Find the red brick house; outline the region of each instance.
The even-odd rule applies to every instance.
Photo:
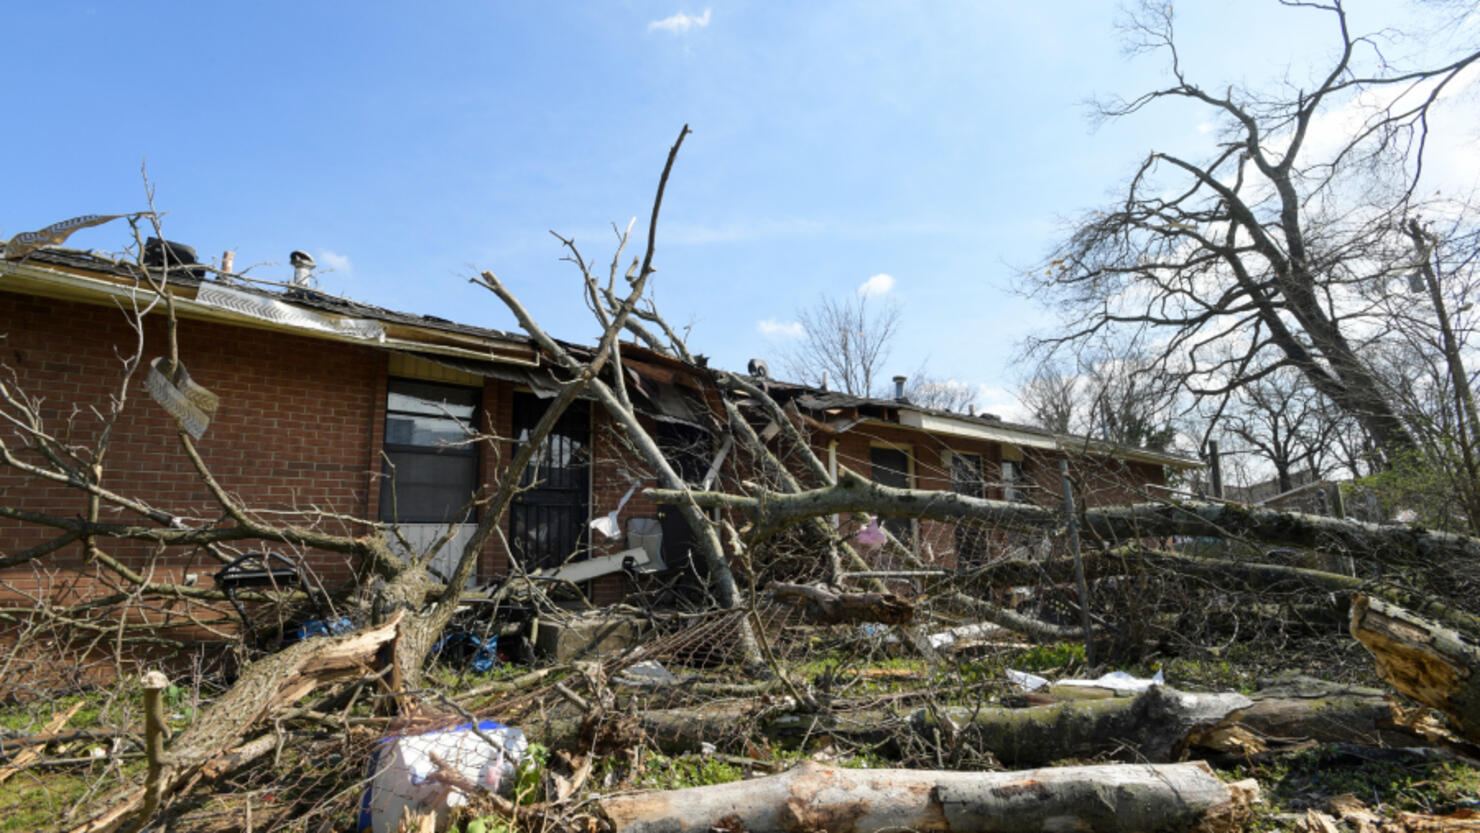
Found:
[[[251,284],[189,266],[171,269],[169,287],[178,313],[180,354],[193,379],[220,397],[220,405],[197,444],[218,482],[251,506],[354,533],[357,519],[401,521],[413,543],[462,520],[452,513],[512,453],[513,443],[538,420],[552,390],[549,363],[525,336],[381,309],[299,288]],[[1128,501],[1146,484],[1163,484],[1165,467],[1192,468],[1198,463],[1174,455],[1095,444],[994,418],[919,409],[902,400],[861,399],[767,380],[772,396],[801,414],[821,459],[895,485],[959,490],[994,498],[1057,501],[1058,459],[1068,455],[1093,461],[1088,498],[1101,503]],[[122,362],[140,343],[125,311],[152,298],[130,266],[75,251],[49,248],[0,264],[0,357],[13,389],[39,400],[48,430],[85,444],[96,436],[119,388]],[[612,423],[595,403],[582,401],[563,417],[533,483],[481,554],[479,580],[503,575],[512,549],[527,567],[556,565],[577,553],[621,551],[627,544],[589,532],[589,521],[613,511],[643,470],[616,439]],[[107,486],[180,516],[206,522],[220,513],[178,445],[175,420],[142,391],[142,371],[132,380],[107,463]],[[627,374],[641,411],[686,477],[701,480],[714,451],[701,442],[717,408],[709,371],[624,344]],[[46,530],[0,516],[0,578],[21,589],[39,580],[36,567],[64,571],[82,566],[76,546],[19,564],[16,555],[48,539]],[[64,513],[82,512],[83,497],[63,484],[40,482],[0,467],[0,505]],[[958,551],[980,546],[948,524],[903,522],[897,531],[918,541],[923,552],[949,565]],[[205,582],[220,563],[201,552],[157,561],[142,547],[117,557],[179,579]],[[622,506],[618,521],[657,516],[665,533],[664,558],[679,563],[687,536],[676,517],[664,517],[637,492]],[[352,578],[357,567],[330,553],[311,553],[308,559],[327,585]],[[164,352],[162,315],[145,315],[142,355],[145,361]],[[455,444],[470,426],[501,438],[497,456],[478,444]],[[620,580],[596,583],[594,602],[613,602],[623,593]]]

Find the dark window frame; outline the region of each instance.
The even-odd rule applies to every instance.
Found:
[[[591,531],[589,527],[594,476],[596,428],[593,409],[588,400],[578,399],[569,406],[520,476],[521,491],[510,504],[505,522],[511,554],[528,570],[557,567],[569,560],[580,561],[590,557],[592,549]],[[521,438],[521,433],[536,426],[551,403],[531,392],[518,389],[511,400],[513,453],[517,454],[527,438]],[[557,445],[564,454],[556,465]]]
[[[415,500],[407,501],[407,485],[399,476],[392,482],[391,465],[396,464],[398,476],[404,465],[422,459],[441,461],[463,460],[468,468],[462,474],[469,487],[467,500],[471,500],[481,485],[481,458],[477,443],[454,444],[446,443],[426,444],[391,442],[391,421],[398,416],[430,417],[458,426],[466,432],[476,429],[482,414],[483,389],[479,387],[391,376],[387,381],[384,432],[381,448],[387,459],[383,461],[382,470],[385,477],[382,482],[378,517],[385,522],[408,523],[477,523],[478,512],[476,505],[464,516],[452,515],[457,508],[448,504],[444,513],[409,511]],[[445,406],[471,407],[466,422],[444,411],[440,415],[421,410],[406,410],[392,407],[392,397],[397,394],[414,397],[428,403],[439,401],[433,398],[439,390],[443,395],[439,402]],[[391,516],[391,490],[395,492],[396,517]],[[459,395],[446,396],[454,391]]]

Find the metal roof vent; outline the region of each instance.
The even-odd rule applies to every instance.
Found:
[[[769,369],[767,364],[764,360],[756,358],[748,361],[748,374],[753,377],[764,378],[769,378]]]
[[[312,273],[316,265],[314,260],[307,252],[296,250],[290,253],[290,262],[294,270],[293,282],[296,286],[309,287],[312,283]]]
[[[896,401],[903,402],[907,401],[904,390],[907,377],[903,375],[898,375],[893,377],[893,381],[895,385],[895,397]]]

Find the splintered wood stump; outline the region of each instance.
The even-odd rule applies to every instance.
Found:
[[[801,831],[847,831],[853,833],[912,830],[940,833],[1019,833],[1023,831],[1122,831],[1235,830],[1258,793],[1253,782],[1225,785],[1203,764],[1083,766],[1013,772],[982,772],[836,769],[808,761],[776,776],[712,786],[599,798],[597,808],[615,833],[719,830],[731,833],[797,833]]]
[[[914,606],[904,599],[891,593],[863,592],[842,592],[820,585],[774,583],[769,586],[777,602],[802,607],[809,622],[820,624],[871,623],[906,624],[913,620]]]
[[[1379,675],[1402,693],[1445,714],[1454,733],[1469,741],[1480,742],[1480,648],[1472,638],[1391,604],[1362,595],[1353,597],[1350,625],[1351,634],[1373,653]]]

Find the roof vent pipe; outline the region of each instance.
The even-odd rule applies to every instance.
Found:
[[[305,287],[310,285],[313,271],[316,265],[314,260],[308,253],[298,250],[290,252],[290,262],[294,270],[293,284]]]
[[[893,381],[895,385],[895,400],[902,402],[906,401],[904,389],[907,377],[903,375],[898,375],[893,377]]]
[[[974,404],[970,403],[967,406],[968,416],[975,416],[975,408]]]
[[[829,379],[827,370],[823,370],[821,377],[821,384],[820,386],[822,391],[829,391]]]

